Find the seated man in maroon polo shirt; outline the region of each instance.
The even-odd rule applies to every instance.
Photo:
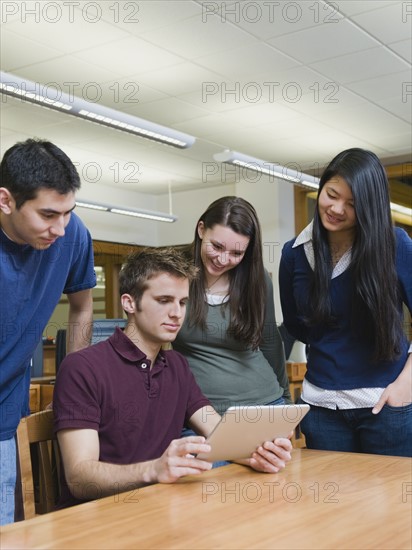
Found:
[[[66,356],[59,369],[54,392],[55,427],[63,459],[65,478],[61,503],[62,507],[136,488],[155,482],[170,483],[185,475],[199,474],[211,468],[211,463],[195,458],[196,453],[211,451],[203,437],[210,433],[220,418],[196,383],[185,358],[174,350],[161,350],[162,344],[173,342],[184,319],[190,280],[196,276],[196,268],[179,251],[169,250],[145,250],[128,258],[120,273],[120,289],[122,306],[127,315],[127,325],[123,332],[119,329],[107,340]],[[272,473],[279,471],[291,457],[291,442],[287,439],[279,439],[275,442],[267,442],[245,462],[256,470]],[[186,423],[200,435],[180,438],[181,430]]]

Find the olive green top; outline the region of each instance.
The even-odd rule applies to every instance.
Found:
[[[208,310],[205,330],[189,325],[187,317],[172,347],[185,356],[200,388],[219,413],[223,413],[229,406],[254,404],[261,405],[269,403],[283,396],[287,403],[291,401],[288,379],[286,373],[283,343],[276,324],[273,295],[273,286],[270,277],[266,274],[267,289],[265,326],[264,327],[264,342],[258,350],[253,350],[242,342],[234,339],[228,332],[230,310],[224,305],[208,305]]]

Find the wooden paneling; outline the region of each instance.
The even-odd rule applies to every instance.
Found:
[[[120,301],[118,282],[118,276],[121,266],[128,254],[132,252],[141,250],[144,246],[133,244],[124,244],[93,240],[95,266],[103,266],[105,274],[105,318],[122,318],[123,312]]]
[[[43,376],[50,376],[55,375],[56,370],[55,367],[55,360],[56,346],[53,344],[48,344],[43,346]]]

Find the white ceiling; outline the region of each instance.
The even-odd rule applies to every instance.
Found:
[[[227,148],[273,162],[309,171],[328,162],[340,150],[355,146],[371,149],[387,164],[409,159],[412,148],[411,123],[412,103],[411,44],[412,2],[375,0],[299,1],[216,1],[212,2],[180,1],[81,1],[50,2],[45,1],[1,2],[1,70],[44,84],[53,83],[57,89],[117,109],[193,135],[197,138],[194,147],[179,150],[7,97],[2,97],[1,110],[2,152],[17,141],[32,136],[46,138],[58,144],[78,163],[84,180],[110,185],[152,194],[203,187],[234,180],[221,166],[213,165],[213,155]]]

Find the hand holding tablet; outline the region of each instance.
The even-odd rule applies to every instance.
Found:
[[[266,441],[272,441],[279,437],[289,437],[290,434],[310,409],[309,405],[254,405],[230,407],[224,414],[219,422],[206,441],[211,447],[211,452],[198,454],[197,458],[211,462],[225,460],[231,460],[249,458],[254,451]]]

